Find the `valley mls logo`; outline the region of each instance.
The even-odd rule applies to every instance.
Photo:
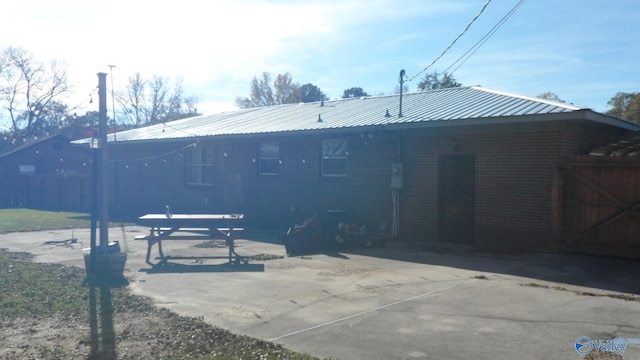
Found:
[[[640,344],[640,339],[636,338],[632,338],[626,339],[622,338],[618,338],[607,340],[593,340],[586,336],[580,336],[575,343],[575,350],[581,355],[586,355],[592,351],[609,352],[617,352],[621,355],[624,354],[629,344]]]

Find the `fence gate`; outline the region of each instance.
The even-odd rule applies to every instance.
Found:
[[[566,250],[605,255],[640,258],[640,161],[631,161],[627,158],[595,157],[578,157],[562,168],[559,173],[559,215],[560,231],[559,248]]]

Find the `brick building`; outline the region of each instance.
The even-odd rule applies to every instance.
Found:
[[[349,223],[365,224],[371,230],[384,223],[406,241],[446,241],[488,246],[550,247],[555,226],[553,218],[554,172],[565,156],[577,154],[638,128],[633,124],[575,106],[489,90],[479,87],[464,87],[407,94],[403,96],[401,109],[398,95],[254,108],[180,120],[119,133],[109,139],[111,210],[136,216],[151,212],[161,212],[168,203],[175,213],[224,212],[243,212],[251,225],[284,227],[314,214],[326,214],[329,209]]]

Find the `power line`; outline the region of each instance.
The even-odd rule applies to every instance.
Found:
[[[180,148],[163,153],[154,155],[151,155],[146,157],[126,159],[112,159],[108,162],[119,163],[125,163],[145,161],[162,158],[175,154],[192,147],[197,147],[200,140],[196,140],[196,141]]]
[[[69,113],[82,107],[88,102],[89,104],[93,103],[93,95],[97,92],[98,88],[97,85],[89,94],[86,98],[84,98],[81,102],[74,106],[68,109],[70,110],[66,111],[69,112]]]
[[[484,45],[511,16],[523,5],[526,0],[520,0],[495,26],[468,50],[448,67],[444,72],[447,73],[452,74],[460,68],[470,57],[474,55],[477,50]],[[449,72],[449,70],[457,64],[462,60],[462,61],[453,71]]]
[[[411,81],[423,73],[437,62],[441,58],[445,55],[448,51],[468,30],[471,26],[480,16],[485,10],[491,1],[492,0],[488,0],[481,9],[479,13],[471,20],[465,28],[451,43],[439,56],[432,61],[432,63],[427,66],[422,70],[413,76],[406,81]]]

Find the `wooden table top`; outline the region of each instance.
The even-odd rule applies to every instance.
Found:
[[[244,215],[242,214],[173,214],[169,217],[164,214],[147,214],[140,217],[139,216],[139,220],[146,221],[156,221],[160,220],[165,221],[173,221],[171,220],[180,221],[195,221],[202,220],[200,221],[215,220],[239,220],[243,219]]]

